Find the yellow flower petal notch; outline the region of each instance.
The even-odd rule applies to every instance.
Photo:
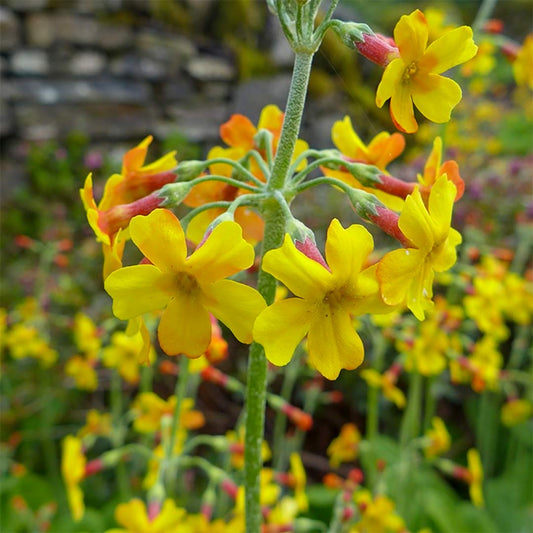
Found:
[[[251,287],[225,278],[251,266],[254,260],[254,248],[243,239],[241,226],[231,221],[226,221],[216,226],[200,246],[188,258],[184,232],[179,221],[172,212],[164,209],[156,209],[147,216],[137,216],[130,222],[130,233],[132,240],[151,263],[124,267],[112,273],[105,281],[105,289],[113,299],[113,311],[118,318],[127,320],[155,310],[163,309],[158,331],[158,336],[161,347],[168,355],[184,354],[190,357],[198,357],[205,353],[211,339],[211,313],[228,327],[242,343],[252,342],[252,326],[256,317],[266,305],[261,295]]]
[[[413,103],[426,118],[433,122],[444,123],[450,120],[451,112],[461,99],[462,91],[457,83],[441,74],[453,67],[468,61],[477,53],[477,47],[473,41],[473,33],[470,27],[462,26],[445,33],[427,47],[429,30],[426,19],[420,10],[415,10],[409,15],[403,15],[394,30],[394,38],[401,57],[392,60],[386,67],[376,93],[376,105],[381,108],[390,98],[390,114],[397,128],[407,133],[414,133],[419,128],[414,115]]]
[[[381,302],[374,266],[362,270],[373,248],[373,238],[362,225],[353,225],[345,230],[335,218],[329,226],[326,245],[326,263],[312,258],[299,250],[287,234],[281,248],[268,251],[264,257],[262,268],[282,282],[296,296],[276,302],[264,310],[257,318],[253,331],[254,339],[264,347],[266,356],[271,363],[282,366],[289,362],[298,344],[307,334],[307,347],[310,363],[325,377],[332,380],[336,379],[341,369],[354,369],[362,363],[364,355],[363,344],[352,323],[352,316],[371,312],[384,313],[393,309]],[[313,246],[316,253],[311,255],[322,259],[317,249]]]
[[[424,203],[417,187],[406,199],[404,208],[399,216],[398,227],[413,246],[388,252],[381,260],[377,268],[377,276],[380,283],[382,297],[388,305],[398,305],[405,301],[407,306],[419,320],[423,320],[427,309],[433,306],[432,302],[434,273],[448,270],[456,261],[456,247],[462,240],[460,233],[450,227],[453,207],[456,191],[456,186],[443,175],[435,183],[431,190],[427,208]]]

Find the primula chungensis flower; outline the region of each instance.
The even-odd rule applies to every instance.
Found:
[[[427,430],[424,437],[427,439],[427,444],[424,448],[424,453],[427,459],[433,458],[447,452],[450,449],[451,439],[446,427],[442,419],[438,417],[432,417],[432,427]]]
[[[61,468],[62,476],[66,486],[68,502],[71,513],[75,521],[79,521],[83,516],[85,509],[83,492],[79,485],[85,476],[86,459],[82,447],[82,440],[71,435],[67,435],[62,442],[62,449]]]
[[[226,221],[218,225],[198,248],[188,258],[184,233],[179,221],[170,210],[157,209],[147,216],[135,217],[130,224],[130,234],[133,241],[151,263],[125,267],[114,272],[105,280],[105,288],[113,299],[113,311],[118,318],[128,319],[159,309],[164,309],[158,329],[158,336],[161,347],[169,355],[185,354],[190,357],[197,357],[205,353],[211,339],[211,313],[228,327],[242,343],[252,342],[252,326],[256,317],[266,305],[262,297],[254,288],[225,278],[251,266],[254,260],[254,249],[242,237],[242,230],[236,222]]]
[[[390,110],[391,116],[398,129],[410,133],[416,132],[418,126],[414,116],[413,103],[425,117],[436,123],[444,123],[450,119],[451,112],[461,99],[462,94],[461,89],[456,82],[441,75],[445,71],[470,59],[476,54],[477,48],[472,39],[472,29],[467,26],[462,26],[446,33],[427,46],[428,38],[428,25],[422,11],[416,10],[409,15],[403,15],[394,30],[394,38],[400,53],[400,57],[392,60],[387,66],[377,90],[376,104],[379,108],[390,98]]]
[[[343,463],[353,462],[357,458],[359,451],[359,444],[362,437],[356,425],[352,423],[345,423],[342,427],[338,436],[331,441],[327,449],[327,453],[330,463],[333,468],[338,468],[342,462]]]
[[[166,499],[163,503],[161,510],[156,516],[152,516],[148,511],[144,502],[138,498],[134,498],[128,502],[119,504],[115,510],[115,519],[123,528],[115,528],[107,531],[107,533],[176,533],[188,529],[186,522],[186,512],[183,508],[178,508],[172,499]]]
[[[360,365],[364,356],[363,344],[352,323],[352,316],[370,312],[387,312],[392,309],[384,304],[379,298],[374,266],[361,271],[373,248],[373,238],[363,226],[353,225],[345,230],[335,218],[329,226],[326,245],[327,266],[316,249],[316,256],[321,258],[320,262],[298,250],[288,234],[281,248],[269,251],[265,254],[262,267],[288,287],[297,296],[276,302],[262,312],[254,324],[254,339],[264,346],[267,358],[274,364],[282,366],[288,363],[300,341],[307,335],[307,348],[311,364],[326,378],[335,379],[342,368],[353,369]]]
[[[422,175],[418,175],[418,180],[423,190],[429,191],[439,177],[445,174],[450,181],[453,182],[457,189],[455,201],[459,200],[462,196],[464,192],[464,182],[459,173],[459,168],[457,162],[453,160],[448,160],[441,164],[442,156],[442,138],[436,137],[434,141],[431,153],[426,162]]]
[[[381,260],[377,268],[377,276],[380,283],[382,298],[390,305],[398,305],[405,301],[407,306],[420,321],[425,318],[425,311],[432,303],[434,273],[448,270],[456,261],[456,247],[462,240],[460,233],[450,227],[453,205],[456,194],[456,186],[443,175],[436,182],[432,188],[429,197],[428,207],[425,206],[418,188],[405,200],[405,204],[398,221],[399,229],[414,246],[389,252]]]
[[[390,134],[386,132],[381,132],[372,139],[368,145],[364,144],[353,128],[350,118],[346,115],[342,121],[336,121],[332,128],[332,138],[333,142],[342,155],[350,160],[375,166],[384,172],[387,165],[401,154],[405,146],[405,138],[399,133]],[[361,189],[376,195],[383,203],[392,209],[400,210],[403,204],[403,200],[393,195],[375,188],[364,187],[352,174],[346,171],[323,168],[324,174],[338,179],[353,187]]]

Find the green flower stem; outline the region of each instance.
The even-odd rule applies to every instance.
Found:
[[[249,180],[253,182],[260,187],[263,188],[265,184],[255,176],[244,166],[240,162],[236,161],[226,158],[217,157],[206,161],[209,165],[218,164],[226,164],[232,166],[239,173],[244,177]],[[242,184],[238,186],[242,187]],[[239,183],[241,183],[239,179]]]
[[[284,441],[286,437],[287,417],[283,412],[277,410],[274,421],[273,450],[273,469],[277,471],[284,471],[287,464],[287,458],[288,456]],[[283,374],[283,380],[280,395],[285,401],[289,402],[300,370],[300,362],[302,350],[299,346],[286,368]]]
[[[500,422],[499,415],[499,400],[493,392],[486,390],[481,393],[479,399],[479,403],[476,430],[476,439],[482,463],[484,474],[487,479],[493,476],[496,456],[496,447],[498,443],[497,435]]]
[[[436,403],[436,396],[433,392],[433,386],[435,382],[435,376],[430,376],[426,378],[425,395],[424,417],[424,421],[423,430],[425,431],[430,428],[432,419],[435,413]]]
[[[247,190],[253,192],[257,192],[259,191],[258,187],[254,186],[238,180],[226,176],[218,175],[213,175],[209,175],[200,177],[193,180],[189,183],[193,186],[206,182],[212,181],[216,181],[223,182],[234,187]],[[264,188],[264,184],[262,182],[260,187]]]
[[[366,440],[372,441],[378,433],[379,421],[379,398],[380,388],[368,386],[367,407]],[[371,367],[378,372],[383,373],[384,360],[386,349],[386,342],[379,330],[372,328],[372,346],[373,346]]]
[[[273,166],[272,174],[268,183],[268,188],[272,190],[284,188],[288,172],[294,152],[295,145],[298,137],[304,108],[313,56],[314,52],[305,51],[301,52],[296,52],[293,73],[286,107],[283,125]]]
[[[175,391],[176,403],[171,425],[169,441],[165,454],[167,460],[172,456],[176,440],[176,434],[179,428],[181,416],[181,407],[186,394],[187,388],[189,369],[189,358],[181,354],[179,365],[179,372],[176,380]]]
[[[292,180],[293,184],[298,184],[305,179],[307,175],[317,168],[323,165],[329,164],[342,165],[343,161],[341,157],[324,157],[314,161],[308,165],[302,170],[297,174],[296,174]]]
[[[219,201],[217,202],[211,202],[200,206],[192,210],[183,217],[181,219],[181,224],[184,230],[193,218],[202,212],[207,210],[219,208],[220,209],[225,210],[233,203],[230,201]]]
[[[111,379],[111,411],[113,426],[112,438],[111,438],[114,450],[121,449],[124,439],[124,427],[121,419],[123,410],[122,393],[122,380],[117,370],[113,368]],[[117,466],[117,479],[119,491],[122,498],[129,498],[131,495],[130,486],[126,469],[125,464],[121,461]]]
[[[472,30],[476,33],[482,30],[485,23],[490,17],[497,3],[497,0],[483,0],[483,1],[477,13],[474,21],[472,25]]]
[[[261,155],[257,150],[250,150],[246,155],[247,158],[250,157],[254,159],[263,173],[267,180],[270,173],[270,168],[265,161]],[[260,182],[264,186],[263,182],[254,176],[255,180],[253,181],[259,184]],[[267,157],[270,154],[266,153]]]
[[[410,377],[407,404],[402,421],[400,433],[400,443],[403,448],[409,445],[410,441],[419,436],[420,428],[420,422],[423,382],[423,376],[417,372],[413,372]]]
[[[262,345],[252,343],[249,354],[248,373],[246,396],[245,443],[245,507],[246,533],[260,533],[262,520],[260,501],[260,474],[262,466],[261,448],[263,439],[266,398],[267,372],[267,363]],[[283,190],[299,133],[308,85],[313,53],[309,52],[296,52],[294,67],[282,129],[272,170],[267,186],[270,191]],[[262,212],[265,223],[264,238],[262,248],[262,258],[267,251],[281,245],[285,231],[286,216],[275,197],[263,201]],[[276,280],[260,268],[258,276],[258,290],[269,305],[275,300]]]

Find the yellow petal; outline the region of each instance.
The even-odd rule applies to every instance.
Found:
[[[150,531],[151,527],[147,516],[146,507],[143,501],[137,498],[135,498],[126,503],[119,504],[115,510],[115,520],[121,525],[127,528],[128,531]]]
[[[290,298],[275,303],[267,308],[259,315],[254,324],[253,333],[254,340],[264,347],[267,359],[272,363],[278,366],[284,366],[289,362],[296,348],[308,331],[316,309],[313,304],[297,298]]]
[[[282,247],[267,252],[264,257],[262,266],[265,271],[271,274],[278,279],[290,290],[296,295],[305,298],[312,300],[322,299],[323,295],[332,287],[332,277],[330,272],[317,262],[307,256],[296,248],[289,235],[286,234]]]
[[[251,266],[254,260],[254,248],[242,238],[242,229],[236,222],[225,221],[215,227],[208,237],[194,252],[186,261],[186,266],[189,271],[194,274],[201,285],[225,278]]]
[[[399,83],[395,86],[391,97],[390,108],[391,117],[397,128],[407,133],[413,133],[417,131],[418,127],[414,114],[412,95],[412,79],[411,82]]]
[[[261,311],[265,310],[266,304],[260,293],[251,287],[231,280],[221,280],[212,284],[204,289],[205,301],[205,305],[214,316],[226,325],[240,342],[247,343],[252,343],[252,330],[255,320]]]
[[[447,175],[442,175],[435,183],[431,190],[428,205],[428,209],[431,217],[435,225],[436,231],[436,240],[441,240],[448,233],[451,222],[453,208],[457,190],[454,183],[447,179]]]
[[[333,219],[328,229],[325,250],[327,262],[331,270],[336,286],[341,286],[349,283],[354,284],[361,270],[363,263],[365,262],[373,248],[373,238],[366,228],[360,225],[352,225],[345,230],[337,219]]]
[[[380,109],[386,101],[391,97],[397,86],[402,82],[402,78],[406,65],[400,57],[390,62],[383,73],[382,78],[378,86],[376,94],[376,104]]]
[[[430,74],[422,76],[417,76],[413,78],[411,92],[413,103],[426,118],[436,123],[444,123],[450,120],[452,110],[459,102],[462,96],[462,92],[460,86],[455,81],[437,74]]]
[[[419,263],[419,268],[415,271],[411,282],[408,286],[406,297],[406,303],[408,307],[418,320],[424,320],[425,316],[425,311],[430,309],[434,305],[432,301],[434,273],[432,265],[425,261]]]
[[[377,267],[377,276],[380,284],[381,292],[384,301],[389,305],[397,305],[402,303],[406,298],[411,282],[418,273],[425,258],[425,254],[419,250],[409,248],[396,250],[386,254],[380,261]]]
[[[283,112],[275,105],[271,104],[264,107],[261,112],[258,123],[257,129],[266,129],[279,136],[283,122],[284,117]]]
[[[403,234],[418,248],[427,253],[432,249],[435,242],[436,227],[425,206],[417,186],[411,195],[406,198],[403,209],[398,220],[398,225]]]
[[[341,308],[333,309],[329,306],[324,306],[325,313],[315,317],[309,331],[307,344],[310,362],[322,375],[328,379],[333,380],[337,378],[341,369],[354,369],[362,363],[364,358],[364,349],[361,339],[354,329],[352,320],[348,312]]]
[[[444,72],[457,65],[464,63],[476,55],[478,47],[474,44],[472,28],[468,26],[461,26],[446,33],[431,43],[426,50],[423,57],[419,60],[419,68],[438,74]]]
[[[355,159],[358,158],[358,152],[361,151],[366,153],[367,149],[357,134],[354,130],[349,116],[345,116],[343,120],[335,122],[332,128],[332,140],[335,145],[342,154]]]
[[[145,256],[162,271],[173,271],[182,270],[187,253],[184,233],[179,221],[173,213],[166,209],[156,209],[146,216],[137,216],[132,219],[129,227],[132,240]]]
[[[417,9],[410,14],[402,16],[394,29],[394,40],[400,52],[402,60],[407,64],[417,60],[422,57],[426,48],[428,37],[428,27],[427,22],[422,12]]]
[[[203,304],[202,298],[193,297],[178,290],[163,313],[158,329],[158,338],[162,349],[169,355],[185,354],[190,357],[199,357],[206,351],[211,339],[211,324],[208,311]]]
[[[152,265],[136,265],[118,269],[110,274],[105,281],[105,289],[113,299],[113,312],[118,318],[125,320],[165,307],[171,295],[167,281],[158,268]]]

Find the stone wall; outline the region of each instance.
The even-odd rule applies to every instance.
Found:
[[[276,20],[264,12],[262,48],[274,68],[272,76],[242,81],[232,49],[203,32],[181,31],[152,15],[154,0],[3,0],[0,4],[0,65],[1,75],[0,98],[1,174],[4,185],[22,180],[25,149],[29,142],[55,139],[60,141],[72,131],[85,132],[92,146],[124,148],[137,143],[149,133],[160,139],[178,131],[191,141],[209,144],[219,142],[218,126],[236,112],[243,112],[256,121],[261,108],[269,102],[284,106],[290,79],[293,54],[286,43]],[[195,28],[206,29],[211,16],[216,16],[217,0],[187,0],[184,4]]]

